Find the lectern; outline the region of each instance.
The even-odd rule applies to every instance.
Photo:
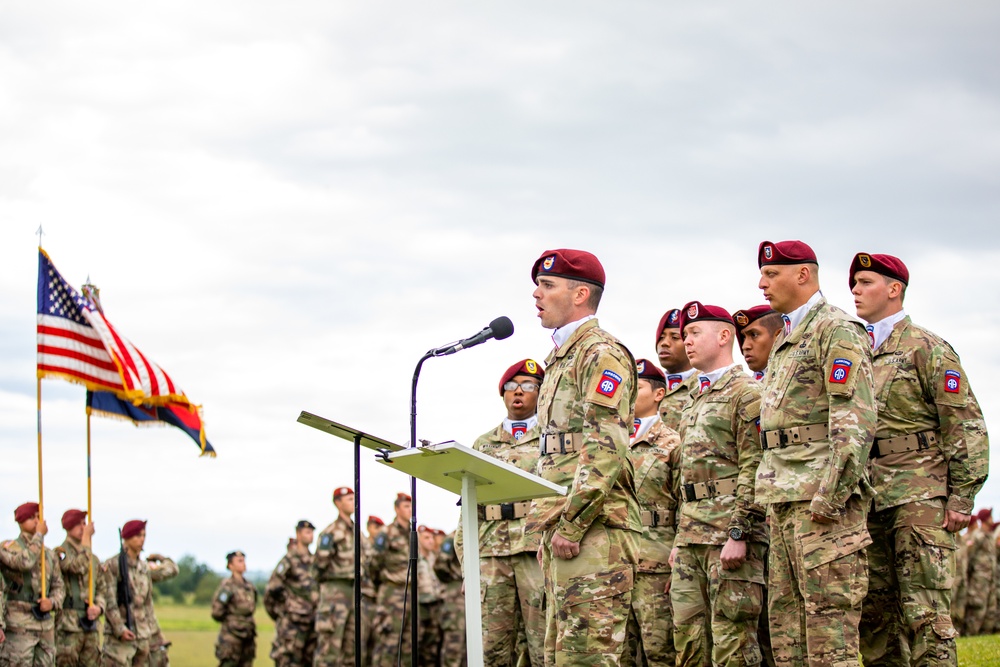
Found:
[[[418,448],[395,451],[379,457],[381,463],[413,477],[460,495],[462,500],[462,524],[465,541],[463,564],[465,575],[465,603],[468,667],[483,667],[483,658],[477,505],[505,503],[566,494],[565,488],[453,441]]]

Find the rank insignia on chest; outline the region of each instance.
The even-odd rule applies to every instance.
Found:
[[[511,426],[512,430],[512,435],[515,440],[520,440],[525,434],[527,430],[527,422],[513,422]]]
[[[616,393],[619,386],[622,381],[622,377],[616,373],[610,370],[605,370],[597,387],[597,393],[609,397],[613,397]]]
[[[669,391],[674,390],[683,380],[682,375],[672,374],[667,376],[667,387]]]
[[[849,360],[842,358],[838,358],[834,360],[829,379],[829,382],[834,383],[843,384],[847,382],[853,363]]]
[[[945,371],[945,383],[944,390],[949,393],[959,393],[961,388],[961,376],[958,371],[950,370]]]

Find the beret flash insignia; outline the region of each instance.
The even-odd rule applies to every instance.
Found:
[[[872,264],[871,257],[867,254],[859,254],[858,259],[861,266],[865,268],[870,268]]]
[[[768,260],[772,259],[773,255],[773,249],[771,245],[766,245],[763,250],[764,256]]]
[[[698,303],[694,303],[689,306],[687,313],[687,316],[692,319],[697,318],[699,312]]]
[[[739,326],[744,327],[749,324],[749,320],[746,314],[739,310],[735,315],[734,319]]]
[[[534,374],[538,372],[537,363],[533,360],[530,359],[525,362],[525,368],[529,373]]]
[[[544,259],[542,265],[543,270],[549,271],[553,268],[556,257],[554,255]]]

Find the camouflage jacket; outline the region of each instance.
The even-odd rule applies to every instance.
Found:
[[[975,530],[966,535],[967,552],[968,556],[967,567],[967,606],[975,608],[983,608],[987,606],[990,594],[995,585],[995,570],[997,554],[996,544],[993,540],[991,531],[986,531],[979,525]]]
[[[296,545],[290,545],[285,556],[281,559],[272,573],[265,590],[265,606],[268,612],[276,617],[286,616],[295,623],[312,623],[318,599],[318,591],[316,582],[312,575],[312,566],[314,557],[307,549],[300,551]]]
[[[876,428],[876,412],[870,338],[859,321],[820,298],[788,336],[779,331],[770,355],[761,395],[761,431],[769,431],[823,423],[829,430],[828,438],[764,451],[756,479],[756,502],[763,504],[811,500],[811,512],[837,519],[850,496],[862,490],[866,496],[871,492],[864,471]]]
[[[875,507],[879,510],[927,498],[946,497],[948,509],[971,515],[975,495],[981,489],[988,472],[988,439],[983,415],[957,355],[948,343],[936,335],[912,323],[908,316],[894,326],[890,335],[874,353],[875,388],[878,405],[878,424],[875,437],[881,439],[932,431],[938,435],[938,445],[930,449],[890,454],[870,459],[871,480],[876,490]]]
[[[152,598],[152,576],[147,562],[141,558],[133,559],[127,556],[129,585],[132,598],[130,607],[136,627],[132,629],[138,639],[146,641],[156,634],[155,618],[152,614],[153,607]],[[119,554],[104,561],[101,567],[102,576],[103,596],[106,601],[105,616],[105,635],[120,638],[127,626],[127,612],[123,601],[118,599],[119,567]]]
[[[6,631],[6,613],[5,596],[6,598],[5,590],[6,586],[5,581],[2,575],[2,569],[0,569],[0,631]]]
[[[368,564],[369,574],[377,589],[384,583],[389,583],[403,586],[406,582],[409,560],[409,547],[410,531],[409,526],[402,526],[394,519],[376,538],[371,557]]]
[[[370,575],[369,568],[369,564],[374,548],[374,544],[363,537],[361,541],[362,552],[361,573],[361,581],[362,579],[361,589],[362,595],[371,598],[375,598],[377,593],[375,585]]]
[[[319,535],[317,548],[313,563],[313,576],[320,585],[327,582],[339,579],[354,580],[354,522],[338,516],[336,520],[324,529]]]
[[[651,425],[643,437],[631,444],[629,454],[634,469],[636,492],[640,512],[657,512],[661,522],[656,526],[643,526],[639,547],[638,572],[670,573],[669,558],[676,532],[679,502],[678,492],[679,488],[680,438],[676,432],[657,419]]]
[[[443,593],[443,587],[435,572],[435,568],[436,554],[426,555],[422,553],[418,557],[418,597],[421,604],[433,603],[441,600]]]
[[[22,533],[18,538],[0,543],[0,574],[5,583],[3,594],[6,610],[6,629],[8,633],[15,629],[37,631],[51,631],[54,627],[54,613],[45,621],[36,620],[30,610],[41,597],[41,555],[43,547],[43,538],[39,533],[29,537]],[[64,584],[55,554],[52,550],[44,548],[46,572],[46,597],[51,600],[56,613],[62,608],[64,597]]]
[[[546,376],[539,391],[538,420],[542,434],[583,434],[581,451],[548,454],[540,457],[536,474],[568,489],[567,496],[534,500],[528,530],[541,532],[553,528],[565,539],[578,543],[595,520],[609,526],[641,532],[641,522],[635,494],[633,471],[628,452],[637,384],[635,360],[627,348],[599,327],[595,318],[581,325],[559,349],[553,351],[546,360]]]
[[[256,635],[256,630],[254,616],[257,604],[257,589],[251,582],[230,577],[220,583],[213,596],[211,612],[212,618],[222,624],[220,634],[227,634],[239,639],[248,639]]]
[[[503,520],[487,520],[479,517],[479,543],[480,557],[501,557],[537,551],[540,543],[540,533],[529,530],[527,517],[519,519]],[[534,474],[539,460],[539,431],[537,427],[531,428],[518,440],[505,430],[502,424],[493,430],[480,436],[473,445],[474,449]],[[463,539],[461,520],[455,540],[461,555]]]
[[[66,591],[63,606],[56,616],[56,628],[59,633],[73,633],[84,632],[78,622],[85,616],[90,596],[90,580],[93,575],[94,593],[93,604],[104,610],[106,606],[103,588],[100,584],[102,574],[100,561],[93,554],[90,548],[82,546],[80,542],[68,538],[54,550],[60,558],[59,564]]]
[[[151,579],[154,584],[173,578],[179,574],[179,567],[173,560],[168,557],[161,557],[160,561],[151,561],[147,559]],[[148,617],[154,630],[151,642],[151,648],[162,646],[166,641],[163,635],[153,608],[151,598],[148,613]]]
[[[659,405],[659,415],[664,424],[669,428],[675,431],[679,430],[684,410],[691,404],[691,390],[698,386],[697,372],[695,372],[666,393]]]
[[[463,578],[462,565],[459,559],[455,544],[455,536],[447,536],[443,542],[434,563],[434,571],[440,581],[446,585],[457,582],[461,582]]]
[[[682,498],[676,544],[699,544],[724,545],[727,541],[729,528],[741,528],[753,542],[767,542],[762,508],[754,500],[755,476],[762,454],[757,424],[760,416],[760,384],[745,374],[740,366],[731,366],[704,393],[698,388],[691,391],[692,402],[685,412],[680,431],[681,441],[680,467],[681,485],[702,483],[712,479],[736,479],[736,493],[689,501]]]

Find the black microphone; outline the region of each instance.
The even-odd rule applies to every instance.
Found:
[[[471,337],[437,349],[433,351],[433,356],[446,356],[482,343],[486,341],[494,338],[498,340],[506,339],[512,335],[514,330],[513,324],[508,317],[503,316],[494,320],[485,328],[478,333]]]

